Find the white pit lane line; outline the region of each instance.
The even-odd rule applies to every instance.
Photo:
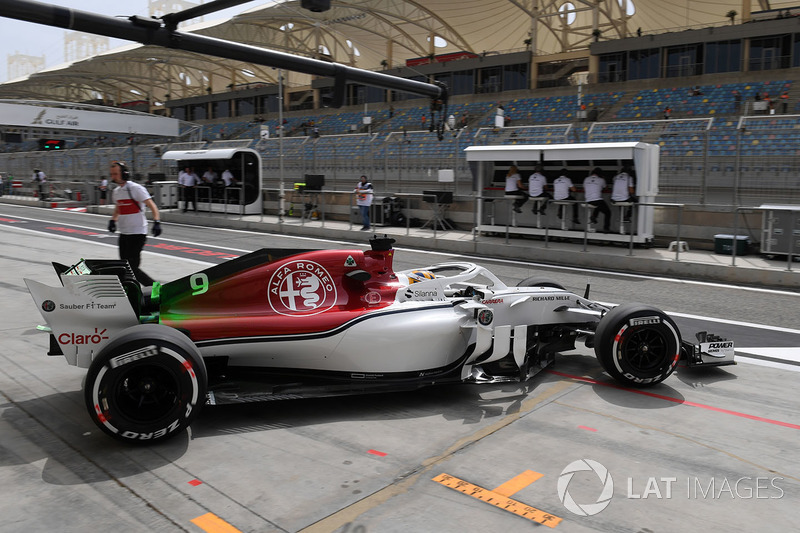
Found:
[[[758,365],[796,372],[800,372],[800,346],[794,347],[751,347],[743,348],[735,347],[735,362]],[[668,315],[678,317],[739,326],[800,335],[800,330],[731,320],[670,311],[666,311]],[[606,302],[597,302],[603,305],[614,307],[620,304]],[[782,363],[774,359],[787,361],[789,363]],[[770,360],[761,359],[756,357],[769,358]],[[747,357],[748,353],[754,357]],[[800,344],[800,336],[797,342]]]
[[[785,360],[800,363],[800,348],[768,348],[748,348],[741,350],[736,348],[735,359],[737,363],[743,363],[769,367],[796,372],[800,372],[800,366],[791,364],[786,364],[775,361],[752,358],[746,356],[749,354],[759,356]]]
[[[398,247],[394,249],[435,256],[444,256],[452,260],[461,259],[471,262],[483,261],[491,263],[511,265],[515,266],[526,265],[530,267],[539,267],[547,269],[603,275],[612,275],[625,278],[642,279],[667,282],[688,285],[698,285],[734,289],[752,292],[800,297],[800,292],[766,288],[741,286],[717,282],[710,282],[621,272],[613,272],[582,267],[574,267],[500,258],[491,258],[471,256],[455,253],[430,250],[421,250],[405,247]],[[272,235],[277,237],[281,236],[292,239],[339,244],[361,248],[367,248],[364,242],[359,242],[344,240],[333,240],[316,237],[289,235]],[[252,235],[264,235],[264,232],[229,228],[217,228],[209,226],[216,231]],[[182,241],[165,236],[164,239],[198,247],[211,246],[207,244],[200,244],[190,241]],[[84,216],[98,217],[107,219],[109,215],[90,213],[76,213],[76,218]],[[69,222],[72,226],[100,232],[104,230],[91,227],[83,226],[75,222]],[[191,224],[176,222],[166,222],[166,226],[170,225],[197,228]],[[252,251],[217,245],[210,245],[217,248],[222,248],[245,253]],[[42,222],[40,219],[15,215],[7,215],[17,218],[38,221]],[[13,206],[25,209],[41,209],[37,207],[24,206]]]
[[[795,347],[757,347],[735,348],[735,360],[739,363],[743,363],[764,366],[796,372],[800,372],[800,346]],[[675,312],[669,312],[668,314],[674,316],[739,326],[800,335],[800,330],[729,320]],[[790,363],[783,363],[774,360],[783,360]],[[769,360],[758,358],[759,357],[771,359]],[[800,336],[797,341],[800,345]],[[747,357],[748,354],[756,357]]]

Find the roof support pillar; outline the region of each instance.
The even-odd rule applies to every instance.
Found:
[[[537,44],[539,17],[539,0],[531,0],[531,27],[529,35],[530,41],[531,59],[529,69],[529,85],[530,89],[536,89],[538,82],[538,65],[536,61],[537,51]]]

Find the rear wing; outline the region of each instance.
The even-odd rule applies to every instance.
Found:
[[[139,323],[139,317],[133,307],[118,275],[94,275],[85,271],[69,273],[65,270],[60,276],[63,287],[52,287],[30,279],[24,280],[32,297],[51,332],[51,346],[58,345],[70,365],[88,368],[94,356],[109,340],[117,332]],[[81,261],[74,269],[85,262]]]

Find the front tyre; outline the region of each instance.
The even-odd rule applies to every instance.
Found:
[[[206,369],[199,352],[190,339],[175,329],[155,324],[133,326],[123,331],[96,355],[88,371],[84,393],[87,408],[92,419],[98,427],[113,438],[129,443],[146,444],[165,440],[182,432],[196,417],[205,399],[207,383]]]
[[[613,378],[627,386],[642,387],[654,385],[666,379],[674,370],[679,359],[681,342],[679,330],[673,320],[659,309],[643,304],[623,304],[613,309],[601,319],[595,334],[595,353],[602,366]]]

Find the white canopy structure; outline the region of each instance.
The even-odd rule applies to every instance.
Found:
[[[475,174],[474,189],[479,197],[492,200],[501,198],[502,191],[492,191],[492,177],[497,174],[498,169],[507,170],[510,164],[519,166],[521,173],[541,162],[557,169],[563,167],[572,173],[579,172],[585,178],[595,166],[602,167],[609,186],[612,176],[618,172],[622,164],[632,162],[636,177],[636,194],[640,204],[652,204],[658,192],[659,162],[659,146],[640,142],[609,142],[600,143],[529,145],[470,146],[465,149],[466,160],[478,164]],[[511,218],[509,202],[504,213],[493,204],[494,214],[486,218],[484,211],[484,202],[480,200],[477,204],[477,231],[496,233],[506,231],[531,235],[545,235],[545,230],[540,227],[525,227],[522,223],[514,227],[517,221]],[[635,230],[632,234],[594,234],[592,240],[645,243],[653,240],[653,206],[639,206],[636,211]],[[576,238],[576,231],[549,230],[549,235],[565,238]],[[528,179],[529,170],[523,177],[523,183]],[[580,186],[581,182],[574,179],[575,185]],[[619,224],[619,212],[615,216]]]

